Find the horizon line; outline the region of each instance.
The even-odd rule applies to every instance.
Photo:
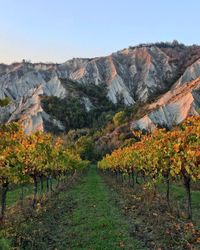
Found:
[[[140,43],[133,45],[129,45],[129,46],[122,49],[117,50],[114,52],[109,53],[106,55],[101,56],[83,57],[72,57],[68,59],[65,59],[67,60],[62,62],[48,61],[33,61],[33,63],[31,59],[28,59],[22,58],[21,61],[14,61],[10,63],[8,63],[0,62],[0,65],[10,66],[14,64],[28,63],[33,64],[44,64],[48,65],[55,64],[53,65],[63,64],[71,60],[78,59],[89,60],[99,58],[107,57],[113,54],[126,49],[140,48],[141,47],[155,46],[163,44],[173,45],[173,43],[177,45],[181,45],[186,47],[199,46],[200,46],[200,45],[196,43],[190,44],[183,43],[178,41],[178,40],[175,39],[171,41],[148,42]]]

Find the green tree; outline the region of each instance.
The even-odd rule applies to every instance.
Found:
[[[92,138],[93,137],[87,136],[83,136],[81,137],[77,140],[75,144],[76,150],[79,154],[82,159],[87,160],[94,161],[95,155],[95,144]]]
[[[7,97],[3,98],[5,99],[0,99],[0,107],[2,107],[7,106],[10,102],[9,98]]]
[[[123,111],[119,111],[121,112],[117,112],[114,116],[113,118],[113,122],[115,126],[115,127],[119,126],[124,123],[125,123],[126,119],[125,121],[125,112]]]

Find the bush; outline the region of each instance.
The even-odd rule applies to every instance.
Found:
[[[125,112],[123,111],[119,111],[121,112],[117,112],[114,116],[113,118],[113,122],[115,126],[116,127],[122,125],[124,122],[125,124]]]
[[[92,137],[88,136],[84,136],[80,137],[76,142],[75,145],[77,151],[80,155],[82,159],[87,160],[94,161],[95,159],[95,154],[94,149],[95,147],[94,142]]]
[[[0,240],[0,250],[10,250],[11,249],[10,242],[8,239],[2,238]]]
[[[9,98],[7,97],[3,98],[5,99],[0,99],[0,106],[2,107],[7,106],[10,102]]]

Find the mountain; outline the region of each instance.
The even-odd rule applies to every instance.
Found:
[[[171,90],[170,90],[160,97],[154,102],[146,107],[146,115],[140,119],[132,122],[131,124],[131,128],[140,129],[151,130],[158,126],[163,127],[171,128],[177,124],[181,122],[189,115],[197,115],[200,108],[200,76],[196,79],[185,83],[180,84],[180,80],[172,86]]]
[[[62,64],[51,64],[39,63],[33,64],[29,62],[14,63],[10,65],[0,64],[0,100],[8,99],[9,103],[0,106],[0,122],[3,123],[14,120],[21,120],[25,126],[26,132],[47,129],[52,126],[58,129],[58,131],[65,131],[68,123],[63,119],[61,113],[58,120],[59,105],[56,111],[51,112],[51,106],[56,104],[64,105],[64,100],[71,100],[70,105],[77,99],[77,105],[83,105],[87,113],[100,105],[97,101],[101,100],[101,107],[106,106],[110,102],[114,104],[132,105],[143,104],[146,108],[147,113],[139,119],[131,121],[131,128],[147,128],[156,126],[158,124],[161,126],[171,126],[178,123],[190,114],[196,114],[200,106],[199,94],[200,58],[200,46],[195,45],[188,46],[175,42],[169,43],[142,44],[134,47],[130,47],[114,53],[108,56],[88,59],[75,58]],[[70,118],[68,122],[73,118],[69,112],[64,115],[70,114]],[[107,99],[106,104],[101,99]],[[82,120],[88,117],[83,116]],[[92,96],[95,92],[95,98]]]

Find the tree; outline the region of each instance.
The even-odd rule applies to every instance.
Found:
[[[94,161],[95,157],[94,148],[95,147],[94,142],[92,138],[93,137],[87,136],[83,136],[81,137],[76,141],[75,146],[76,150],[79,154],[82,159],[87,160]]]
[[[2,189],[1,202],[1,217],[3,217],[5,213],[6,207],[6,198],[9,184],[12,183],[20,183],[24,181],[25,180],[25,176],[23,174],[23,158],[22,154],[24,149],[24,145],[25,135],[23,131],[21,126],[17,123],[13,123],[6,125],[2,125],[0,128],[0,173],[1,171],[0,180],[0,184]]]
[[[113,117],[113,122],[115,126],[115,127],[119,126],[124,123],[125,123],[125,112],[123,111],[119,111],[121,112],[117,112]]]

